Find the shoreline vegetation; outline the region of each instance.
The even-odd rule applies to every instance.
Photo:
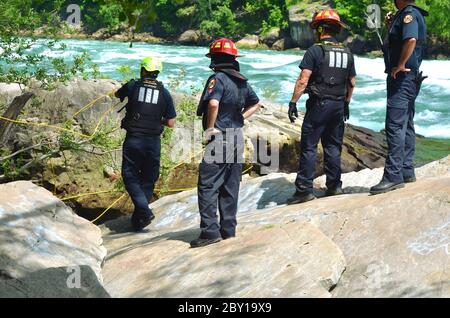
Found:
[[[128,31],[124,31],[116,33],[110,33],[104,29],[99,30],[94,33],[88,33],[78,29],[73,29],[67,27],[65,32],[60,32],[48,35],[40,29],[30,32],[22,32],[21,36],[32,37],[39,39],[58,40],[87,40],[92,41],[119,42],[128,43],[131,47],[135,44],[139,43],[176,46],[187,46],[204,47],[208,46],[209,42],[199,38],[196,42],[192,40],[180,40],[181,36],[177,38],[172,37],[164,38],[154,36],[150,33],[146,32],[132,34]],[[293,51],[304,51],[308,47],[290,46],[268,46],[261,37],[256,34],[249,34],[236,42],[239,49],[256,50]],[[381,49],[377,49],[375,44],[371,44],[368,48],[357,48],[355,55],[371,58],[383,58],[383,53]],[[429,55],[425,60],[450,60],[450,48],[448,50],[442,50],[441,43],[435,47],[439,54]],[[348,37],[351,41],[355,40],[365,42],[364,38],[358,35]],[[194,30],[189,30],[186,32],[198,32]],[[347,39],[346,44],[350,46]]]
[[[380,40],[389,31],[383,22],[386,12],[396,11],[392,0],[376,0],[380,14],[376,17],[369,17],[368,12],[374,0],[272,0],[260,1],[238,0],[178,1],[156,0],[140,1],[98,0],[89,1],[85,0],[72,1],[62,0],[57,3],[32,0],[32,8],[40,19],[38,27],[26,30],[18,29],[19,33],[40,37],[56,37],[63,39],[107,40],[129,42],[144,42],[156,44],[207,46],[214,38],[227,37],[235,41],[238,47],[252,49],[270,49],[282,51],[292,49],[306,49],[314,43],[315,34],[308,26],[313,13],[328,7],[333,7],[339,12],[341,19],[350,26],[350,30],[343,30],[338,38],[357,55],[381,57]],[[430,11],[427,21],[429,37],[428,42],[428,59],[445,59],[450,57],[450,19],[446,13],[450,4],[450,0],[433,1],[417,0],[416,4]],[[78,22],[67,8],[75,2],[79,12]]]

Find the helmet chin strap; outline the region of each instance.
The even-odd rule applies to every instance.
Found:
[[[324,33],[324,28],[321,26],[320,26],[316,29],[317,33],[318,39],[320,42]]]

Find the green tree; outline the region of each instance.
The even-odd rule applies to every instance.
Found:
[[[445,40],[450,40],[450,18],[449,14],[450,10],[450,0],[417,0],[417,4],[425,9],[429,11],[430,15],[426,19],[429,33]]]
[[[351,27],[353,32],[364,35],[370,38],[375,36],[373,30],[367,27],[367,9],[369,5],[376,4],[380,5],[382,10],[381,15],[382,29],[386,30],[383,22],[385,14],[389,11],[396,11],[392,0],[362,0],[358,1],[346,0],[334,0],[335,7],[344,21],[348,23]]]
[[[264,33],[275,27],[283,29],[288,27],[288,18],[287,14],[288,12],[287,5],[285,0],[261,0],[257,1],[244,1],[243,6],[245,21],[248,21],[247,26],[247,32],[251,32],[251,29],[255,29],[258,30],[262,28],[262,32]]]
[[[45,34],[55,37],[61,26],[61,20],[58,14],[60,9],[61,1],[55,1],[49,11],[36,11],[33,0],[4,0],[0,4],[0,81],[18,83],[22,85],[28,85],[31,80],[35,79],[41,82],[47,87],[59,81],[66,81],[73,76],[85,73],[89,67],[89,57],[87,53],[77,55],[69,61],[47,54],[53,51],[64,51],[67,47],[56,40],[48,40],[37,42],[38,38],[31,36],[24,38],[23,34],[29,34],[43,25],[47,25],[44,29]],[[39,50],[35,46],[40,46]]]
[[[23,90],[23,94],[14,100],[7,108],[3,116],[15,120],[20,114],[26,103],[32,98],[33,94],[27,91],[27,87],[34,78],[41,83],[43,88],[50,88],[58,82],[64,82],[75,76],[86,76],[87,69],[91,67],[87,53],[83,53],[75,56],[70,61],[51,55],[55,51],[63,53],[66,47],[56,40],[38,40],[35,36],[30,36],[36,29],[45,25],[44,31],[46,35],[55,37],[62,24],[59,14],[62,1],[50,2],[26,0],[3,0],[0,4],[0,82],[18,83]],[[44,142],[40,142],[17,152],[9,156],[1,158],[1,155],[10,151],[6,145],[11,131],[11,123],[3,120],[0,123],[0,139],[2,150],[0,156],[0,182],[5,176],[15,178],[32,165],[34,159],[28,160],[25,164],[23,157],[37,146],[41,147]],[[57,153],[59,149],[48,149],[47,154],[38,157],[43,160]],[[28,158],[36,158],[28,154]],[[11,173],[11,169],[18,173]]]
[[[242,30],[242,24],[237,21],[235,15],[230,8],[231,1],[224,0],[222,5],[216,6],[212,14],[209,19],[202,21],[199,28],[214,37],[225,36],[232,37],[241,32]]]

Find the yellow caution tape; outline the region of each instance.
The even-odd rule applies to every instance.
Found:
[[[242,172],[242,175],[246,174],[248,172],[253,169],[253,165],[252,164],[249,168]]]
[[[84,193],[72,196],[64,197],[65,198],[60,198],[61,201],[66,201],[75,199],[87,196],[103,194],[117,192],[121,192],[118,190],[103,190],[105,191],[92,192],[88,193]]]
[[[6,121],[11,122],[16,124],[27,125],[42,127],[50,128],[75,134],[81,137],[86,138],[90,138],[91,136],[86,135],[69,129],[62,127],[54,125],[43,123],[37,123],[11,119],[0,116],[0,119]]]
[[[106,213],[118,202],[124,197],[126,196],[126,193],[123,193],[122,196],[121,196],[117,199],[107,208],[101,213],[98,217],[91,221],[91,223],[95,223],[97,221]]]
[[[96,104],[96,102],[105,97],[109,96],[115,92],[116,90],[117,89],[113,89],[113,90],[93,100],[84,106],[73,115],[73,117],[75,117],[86,110],[92,107]]]

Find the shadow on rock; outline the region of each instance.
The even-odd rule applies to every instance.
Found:
[[[30,273],[23,277],[14,279],[0,279],[0,298],[93,298],[110,298],[110,296],[98,280],[93,270],[88,266],[81,266],[77,267],[67,267],[47,268]]]

